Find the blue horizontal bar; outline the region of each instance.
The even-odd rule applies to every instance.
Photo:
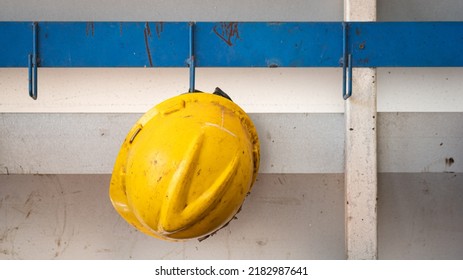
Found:
[[[189,26],[186,22],[38,22],[38,54],[40,67],[188,67],[189,49]],[[281,23],[259,22],[197,22],[195,28],[195,57],[196,67],[340,67],[342,60],[342,22],[289,22]],[[353,67],[418,67],[463,66],[463,22],[353,22],[348,25],[348,45],[351,53]],[[32,22],[0,22],[0,67],[28,67],[28,56],[32,51]]]
[[[459,67],[463,66],[463,22],[358,22],[349,24],[350,44],[354,67]]]
[[[226,23],[197,23],[196,28],[197,32],[195,45],[198,66],[255,67],[339,67],[342,48],[340,40],[342,33],[342,26],[338,23],[245,23],[230,22]]]
[[[156,23],[147,23],[79,22],[47,22],[38,24],[38,40],[39,66],[44,67],[114,67],[185,66],[188,50],[187,40],[188,32],[187,25],[182,23],[172,23],[168,24]],[[8,23],[2,22],[0,26],[0,38],[7,43],[1,47],[7,49],[0,54],[0,65],[7,67],[27,67],[27,62],[24,57],[31,52],[32,40],[32,23]]]

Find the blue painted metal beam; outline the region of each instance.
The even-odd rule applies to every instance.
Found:
[[[189,56],[189,22],[38,22],[38,66],[43,67],[187,67]],[[342,67],[343,47],[342,22],[295,22],[275,23],[253,22],[198,22],[195,26],[195,67]],[[352,67],[422,67],[463,66],[463,22],[348,22],[348,51],[352,54]],[[32,22],[0,22],[0,67],[28,67],[28,55],[32,53]]]
[[[349,38],[353,67],[463,67],[463,22],[358,22],[350,24]]]

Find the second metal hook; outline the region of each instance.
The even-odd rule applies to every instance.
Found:
[[[190,84],[189,91],[190,93],[195,92],[195,65],[194,44],[194,33],[195,23],[190,21],[189,26],[189,56],[188,63],[189,61],[190,79]]]
[[[352,95],[352,62],[351,53],[349,52],[348,39],[348,23],[344,22],[343,23],[343,60],[342,64],[343,66],[343,99],[346,100]]]
[[[28,71],[29,91],[29,95],[32,99],[36,100],[38,91],[37,85],[38,83],[37,79],[38,54],[38,23],[33,21],[32,26],[32,32],[33,30],[32,39],[32,53],[28,55]]]

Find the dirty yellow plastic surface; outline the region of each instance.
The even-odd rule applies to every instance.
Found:
[[[223,97],[207,93],[187,93],[167,100],[157,105],[140,118],[128,134],[121,148],[114,167],[110,185],[110,198],[115,209],[124,219],[142,232],[161,239],[171,241],[203,237],[215,232],[231,220],[240,208],[255,181],[259,166],[259,145],[258,136],[252,121],[238,105]]]

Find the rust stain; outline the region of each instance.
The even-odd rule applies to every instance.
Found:
[[[212,31],[228,45],[231,46],[235,43],[237,39],[240,39],[239,33],[238,24],[237,22],[222,22],[222,23],[215,25]]]
[[[160,38],[162,31],[163,33],[164,27],[164,23],[162,22],[158,22],[155,24],[156,34],[158,38]]]
[[[449,157],[451,158],[446,158],[445,161],[446,166],[450,167],[451,166],[453,165],[455,161],[454,161],[453,157]]]
[[[359,64],[368,64],[369,62],[369,58],[362,58],[364,59],[360,59],[358,60]]]
[[[148,35],[146,36],[152,37],[151,29],[148,21],[147,23],[146,21],[145,26],[145,33]]]
[[[90,35],[93,37],[95,33],[95,29],[94,22],[87,22],[86,29],[86,36],[88,37]]]
[[[359,49],[363,50],[364,48],[365,50],[365,46],[366,42],[364,41],[359,44]]]
[[[119,28],[120,36],[122,36],[123,32],[123,24],[121,23],[119,23]]]
[[[278,64],[274,63],[271,63],[267,66],[270,68],[278,68]]]
[[[150,49],[148,37],[150,37],[151,39],[152,35],[151,30],[148,22],[146,22],[144,32],[144,36],[146,49],[148,57],[150,67],[153,67],[152,57],[151,55],[151,51]]]

